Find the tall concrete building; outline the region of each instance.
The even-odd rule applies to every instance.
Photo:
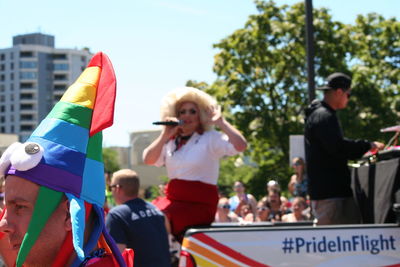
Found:
[[[38,33],[13,36],[13,46],[9,48],[0,49],[0,133],[13,134],[18,134],[20,141],[25,141],[40,122],[48,113],[54,105],[62,96],[65,91],[76,79],[85,68],[92,55],[88,50],[66,49],[55,48],[55,36]]]

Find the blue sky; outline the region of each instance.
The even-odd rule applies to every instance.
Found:
[[[93,0],[80,1],[76,0],[64,1],[39,0],[35,1],[10,1],[0,0],[1,22],[0,48],[11,47],[13,35],[37,32],[54,35],[56,39],[56,48],[76,48],[89,47],[92,52],[102,51],[107,53],[113,63],[117,77],[118,87],[114,125],[105,131],[105,146],[117,145],[128,146],[128,132],[134,131],[158,129],[150,123],[159,119],[159,106],[161,99],[168,91],[184,85],[187,80],[206,81],[210,83],[216,78],[212,71],[213,58],[217,51],[211,46],[236,30],[243,27],[249,15],[256,13],[254,2],[250,0],[120,0],[113,1]],[[376,12],[387,18],[400,16],[400,0],[313,0],[314,7],[326,7],[330,9],[334,19],[347,23],[352,23],[357,15]],[[277,4],[292,4],[300,1],[290,0],[276,0]]]

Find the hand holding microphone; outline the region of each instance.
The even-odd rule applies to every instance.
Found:
[[[151,124],[156,125],[161,125],[166,127],[162,127],[162,135],[164,140],[165,138],[165,141],[169,140],[172,136],[175,136],[180,129],[182,127],[178,127],[184,124],[184,121],[182,120],[177,120],[177,118],[173,117],[167,117],[162,121],[156,121]]]
[[[179,126],[184,124],[184,121],[182,120],[178,120],[180,121],[157,121],[152,123],[153,125],[157,125],[172,126]]]
[[[184,124],[184,121],[182,120],[178,120],[180,121],[157,121],[152,123],[153,125],[157,125],[172,126],[179,126]]]

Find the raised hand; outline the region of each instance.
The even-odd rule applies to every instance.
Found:
[[[210,117],[209,120],[210,124],[216,125],[219,126],[223,123],[223,119],[221,110],[221,106],[219,104],[218,106],[214,106],[213,108],[209,110]]]

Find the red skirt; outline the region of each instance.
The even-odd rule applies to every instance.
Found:
[[[218,193],[217,186],[197,181],[190,181],[178,179],[172,179],[167,185],[165,190],[166,196],[157,199],[157,201],[153,202],[167,217],[171,225],[171,231],[173,235],[178,236],[184,233],[189,227],[196,226],[209,226],[214,220],[218,202]]]

